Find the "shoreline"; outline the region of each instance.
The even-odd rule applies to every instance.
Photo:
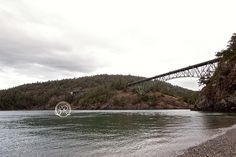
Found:
[[[78,111],[114,111],[112,110],[119,111],[124,111],[128,110],[133,111],[144,111],[147,110],[145,111],[155,110],[153,111],[158,110],[186,110],[193,111],[189,108],[172,108],[174,109],[169,108],[166,108],[162,109],[73,109],[71,110]],[[1,111],[47,111],[56,110],[54,109],[22,109],[18,110],[0,110]],[[198,111],[196,112],[200,112],[202,111]],[[221,113],[220,111],[219,113]]]
[[[233,127],[227,128],[226,127],[226,131],[222,134],[218,135],[215,137],[213,137],[205,142],[202,143],[196,146],[191,147],[185,150],[184,150],[182,154],[175,156],[178,157],[236,157],[236,125],[231,126]]]

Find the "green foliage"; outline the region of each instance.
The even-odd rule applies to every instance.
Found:
[[[225,61],[230,59],[236,56],[236,33],[234,33],[231,38],[230,41],[229,41],[226,49],[221,51],[222,52],[217,52],[216,55],[217,57],[221,57],[224,59],[221,61]]]
[[[71,79],[55,80],[56,81],[40,82],[22,85],[17,87],[6,90],[0,90],[0,110],[28,109],[39,106],[43,109],[49,108],[53,108],[57,103],[63,99],[71,103],[84,103],[84,105],[89,105],[95,103],[103,103],[112,96],[115,90],[121,90],[125,88],[127,83],[138,80],[143,78],[127,75],[128,76],[116,75],[98,75],[94,76],[91,76]],[[79,88],[85,91],[83,95],[79,96],[71,96],[69,92]]]
[[[160,92],[160,93],[176,97],[181,97],[184,101],[188,103],[193,104],[195,103],[198,97],[198,92],[193,91],[176,86],[174,86],[168,83],[159,81],[152,81],[145,83],[142,87],[138,87],[137,85],[136,89],[137,93],[140,93],[140,89],[142,89],[140,96],[144,95],[143,99],[147,98],[145,96],[146,93],[155,92]],[[148,98],[146,99],[150,99],[152,98]]]
[[[221,59],[221,60],[218,65],[218,67],[215,72],[215,74],[218,74],[220,70],[221,74],[222,75],[227,75],[227,73],[231,72],[227,69],[225,69],[229,71],[224,71],[224,65],[226,65],[228,61],[230,61],[232,59],[236,58],[236,33],[234,33],[231,38],[228,42],[227,48],[221,51],[216,53],[216,57],[220,57]],[[200,78],[199,83],[205,85],[206,85],[210,83],[211,85],[211,80],[216,80],[218,76],[219,75],[213,75],[212,77],[208,76],[206,77]]]
[[[92,89],[85,93],[83,97],[79,100],[79,103],[84,105],[88,105],[100,103],[104,103],[112,97],[114,93],[110,86],[98,86],[100,87],[96,87]]]
[[[227,76],[231,71],[231,69],[226,67],[230,65],[226,65],[232,60],[236,58],[236,33],[234,33],[231,38],[228,42],[227,48],[221,51],[216,53],[217,58],[218,57],[221,57],[221,59],[216,70],[214,74],[206,83],[208,89],[213,85],[215,86],[217,82],[219,82],[222,78],[223,77]],[[226,84],[228,83],[226,82],[225,82]]]
[[[126,87],[128,83],[142,79],[144,77],[139,77],[127,75],[126,76],[120,75],[98,75],[92,76],[79,78],[59,80],[53,81],[44,82],[40,83],[40,82],[18,86],[18,87],[0,91],[0,110],[30,109],[34,108],[47,109],[51,109],[60,101],[64,100],[70,103],[75,104],[79,104],[85,107],[95,104],[102,104],[107,102],[111,100],[116,92],[117,91],[125,91],[128,89]],[[146,84],[145,83],[144,96],[139,95],[139,100],[134,100],[135,101],[144,101],[144,99],[147,99],[146,102],[150,101],[151,104],[151,98],[144,98],[146,93],[154,91],[158,91],[168,95],[182,97],[185,101],[190,103],[194,102],[195,98],[195,92],[178,87],[172,85],[167,83],[161,82],[157,82],[156,81],[154,85],[153,82],[150,82]],[[129,103],[133,103],[133,100],[127,100],[122,98],[116,100],[112,100],[113,103],[123,105],[128,102]],[[81,89],[81,93],[77,95],[71,95],[70,92],[77,89]]]

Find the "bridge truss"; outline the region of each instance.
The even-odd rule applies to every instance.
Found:
[[[215,59],[197,64],[183,68],[165,73],[163,74],[148,78],[133,82],[129,83],[128,86],[129,87],[139,84],[149,81],[153,81],[157,80],[162,81],[166,81],[177,78],[189,77],[193,77],[198,78],[203,81],[210,78],[213,75],[220,60],[220,58],[217,58]]]

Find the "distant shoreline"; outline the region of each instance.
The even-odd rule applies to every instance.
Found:
[[[160,109],[72,109],[72,111],[114,111],[112,110],[118,111],[129,110],[136,111],[140,111],[144,110],[142,111],[148,110],[146,111],[155,110],[187,110],[195,112],[213,113],[236,113],[234,112],[221,112],[207,111],[197,110],[190,108],[172,108],[174,109],[168,108],[164,108]],[[10,110],[0,110],[0,112],[3,111],[53,111],[56,109],[51,108],[49,109],[22,109],[16,110],[18,109]]]
[[[145,110],[143,111],[148,110],[146,111],[153,110],[187,110],[194,111],[196,110],[192,110],[189,108],[175,108],[173,109],[72,109],[72,111],[114,111],[112,110],[118,111],[129,110],[136,111],[140,111]],[[1,111],[53,111],[56,109],[20,109],[18,110],[0,110]],[[199,111],[197,112],[201,112],[203,111]]]
[[[225,133],[211,139],[199,145],[189,148],[186,150],[185,150],[183,154],[176,156],[179,157],[236,157],[236,125],[234,125],[234,126],[225,132]]]

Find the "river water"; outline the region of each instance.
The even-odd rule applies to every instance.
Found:
[[[226,128],[236,124],[236,114],[208,113],[198,112],[186,110],[136,110],[132,111],[128,110],[110,111],[77,111],[72,111],[72,115],[66,118],[61,118],[54,115],[54,111],[0,111],[0,156],[3,157],[22,157],[45,156],[49,157],[66,156],[70,157],[85,156],[145,156],[155,156],[162,157],[175,156],[179,154],[189,147],[196,145],[225,131]]]

